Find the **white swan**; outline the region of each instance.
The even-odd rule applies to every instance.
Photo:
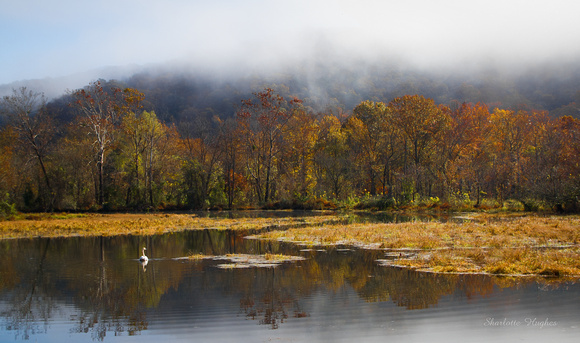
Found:
[[[148,261],[148,257],[145,255],[145,251],[146,249],[147,248],[143,247],[142,254],[142,256],[140,256],[139,261],[143,262],[147,262]]]

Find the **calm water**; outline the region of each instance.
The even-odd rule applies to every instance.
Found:
[[[494,278],[483,276],[441,276],[379,266],[375,261],[385,257],[383,252],[341,249],[307,250],[297,246],[244,239],[244,233],[208,230],[144,237],[41,239],[0,241],[0,341],[60,342],[64,341],[155,342],[500,342],[577,342],[580,336],[580,284],[568,281]],[[257,254],[281,253],[307,257],[304,261],[284,264],[275,268],[221,269],[216,266],[224,261],[213,260],[189,261],[175,259],[194,253],[220,255],[235,253]],[[144,267],[137,260],[142,246],[147,246],[150,262]]]

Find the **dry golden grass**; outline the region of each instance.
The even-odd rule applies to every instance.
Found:
[[[534,215],[516,217],[511,215],[483,215],[474,215],[473,221],[462,223],[419,222],[401,223],[334,225],[298,228],[261,234],[259,238],[291,241],[311,245],[345,244],[373,248],[383,248],[398,251],[418,250],[413,255],[381,261],[385,264],[402,266],[438,272],[481,273],[518,275],[544,275],[549,276],[580,275],[580,216],[559,216],[541,217]]]
[[[348,225],[340,224],[334,224],[318,227],[311,227],[295,228],[284,231],[274,231],[262,234],[259,238],[275,239],[313,244],[338,244],[371,245],[394,249],[410,248],[415,249],[497,247],[524,247],[576,245],[580,243],[580,217],[564,217],[560,216],[544,217],[529,216],[514,218],[505,217],[485,217],[483,221],[475,217],[473,221],[464,223],[417,222],[401,223],[357,223]]]
[[[427,271],[447,273],[482,273],[500,275],[524,275],[561,276],[580,276],[580,248],[556,249],[512,248],[478,249],[455,249],[431,251],[423,251],[410,257],[379,261],[385,265],[394,265]]]
[[[247,218],[239,219],[217,218],[205,218],[184,214],[87,214],[87,215],[62,218],[58,217],[34,216],[29,219],[24,219],[8,221],[0,221],[0,239],[34,237],[106,236],[121,235],[150,235],[192,229],[205,229],[209,228],[220,229],[245,230],[261,229],[269,227],[278,228],[307,225],[318,225],[334,219],[328,216],[285,218]]]

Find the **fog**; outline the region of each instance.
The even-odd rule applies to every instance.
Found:
[[[2,9],[0,16],[0,38],[3,47],[0,53],[0,84],[19,85],[16,81],[50,78],[53,90],[79,87],[93,79],[123,76],[144,68],[172,65],[218,76],[259,72],[275,72],[299,65],[315,68],[317,64],[382,64],[441,73],[465,73],[489,70],[517,72],[545,64],[569,63],[580,55],[580,47],[575,40],[580,27],[577,17],[580,1],[479,1],[427,0],[405,1],[357,1],[303,0],[287,2],[262,0],[236,1],[199,1],[175,0],[169,1],[103,0],[90,3],[72,0],[45,1],[41,0],[1,1]]]

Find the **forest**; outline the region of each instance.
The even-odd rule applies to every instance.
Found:
[[[579,211],[580,207],[580,162],[579,77],[560,83],[535,82],[502,84],[496,79],[493,83],[440,82],[418,75],[391,75],[386,79],[399,81],[380,83],[376,74],[386,78],[384,71],[369,73],[367,79],[330,71],[326,81],[321,73],[302,80],[305,72],[268,79],[249,76],[241,82],[210,82],[204,79],[172,74],[137,74],[125,80],[99,80],[50,100],[42,93],[25,87],[16,88],[0,102],[0,212],[4,217],[16,211],[176,210],[270,208],[316,209],[333,208],[400,208],[406,206],[425,206],[439,208],[491,208],[510,203],[531,210]]]

